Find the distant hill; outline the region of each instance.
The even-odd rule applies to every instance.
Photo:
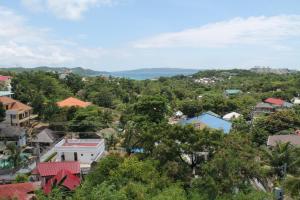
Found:
[[[112,72],[102,71],[97,71],[89,69],[85,69],[80,67],[73,68],[57,67],[53,67],[41,66],[43,67],[29,68],[18,67],[16,68],[0,68],[0,71],[6,71],[18,73],[28,71],[36,71],[55,72],[62,73],[66,72],[70,72],[83,76],[101,76],[99,75],[109,76],[109,75],[117,77],[122,77],[139,80],[150,79],[158,78],[162,76],[167,77],[169,77],[179,75],[190,75],[195,73],[199,71],[200,70],[193,69],[171,68],[147,68],[132,70],[128,70]]]
[[[37,71],[54,72],[63,73],[67,71],[71,71],[72,73],[77,74],[83,76],[94,76],[105,75],[109,75],[109,72],[90,70],[92,69],[86,69],[79,67],[72,68],[58,67],[53,67],[41,66],[43,67],[29,68],[18,67],[16,68],[0,68],[0,71],[8,71],[18,73],[28,71]]]
[[[118,77],[124,77],[138,80],[151,79],[162,77],[169,77],[179,75],[190,75],[195,73],[199,71],[200,70],[192,69],[172,68],[142,68],[144,69],[128,70],[124,71],[110,72],[110,75]]]

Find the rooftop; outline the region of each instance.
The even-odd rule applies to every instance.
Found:
[[[37,183],[25,182],[27,183],[22,183],[10,184],[0,185],[0,197],[6,199],[15,199],[24,200],[29,199],[28,197],[30,194],[31,196],[33,192],[39,188],[39,184]]]
[[[37,166],[37,171],[36,169],[37,174],[38,174],[42,176],[53,176],[57,175],[58,172],[62,170],[67,170],[71,172],[73,174],[79,174],[80,172],[80,163],[76,161],[69,161],[65,162],[46,162],[38,163]]]
[[[293,145],[299,146],[300,144],[300,136],[295,134],[296,135],[293,134],[289,135],[273,135],[268,137],[267,145],[270,146],[276,146],[277,143],[285,143],[289,142]]]
[[[6,81],[12,78],[11,76],[4,76],[0,75],[0,81]]]
[[[269,103],[274,105],[283,106],[285,103],[285,101],[281,99],[275,98],[269,98],[267,99],[263,102]]]
[[[77,107],[81,107],[83,108],[91,105],[91,103],[90,102],[86,102],[73,97],[70,97],[62,101],[57,102],[57,105],[60,107],[73,107],[71,106]]]
[[[201,115],[200,116],[184,120],[181,121],[180,124],[185,125],[190,124],[201,123],[206,125],[210,128],[223,130],[226,134],[230,132],[232,125],[232,123],[217,117],[209,114],[207,113],[205,113]]]
[[[4,105],[8,105],[8,110],[12,110],[23,111],[31,110],[32,109],[31,107],[16,100],[9,97],[3,96],[0,97],[0,102]]]
[[[77,147],[97,147],[103,143],[104,143],[104,140],[102,139],[64,139],[59,142],[59,143],[54,146],[57,147],[63,147],[68,148],[68,147],[72,148]]]

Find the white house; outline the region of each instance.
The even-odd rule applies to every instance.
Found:
[[[300,105],[300,98],[299,97],[295,97],[292,99],[292,103],[296,105]]]
[[[241,114],[234,112],[230,112],[232,113],[229,113],[223,116],[223,119],[228,121],[232,121],[231,120],[239,118],[241,115]]]
[[[79,161],[81,165],[82,166],[89,167],[92,162],[96,161],[101,158],[104,154],[105,150],[105,141],[102,139],[62,139],[60,142],[55,145],[55,150],[57,154],[56,159],[57,162],[66,161]]]

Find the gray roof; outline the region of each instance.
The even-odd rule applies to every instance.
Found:
[[[14,137],[21,136],[26,134],[26,129],[22,128],[23,127],[11,126],[10,124],[6,123],[0,123],[0,137]]]
[[[56,139],[57,139],[53,133],[53,131],[47,128],[43,130],[37,134],[35,138],[33,138],[32,142],[41,143],[54,143]]]
[[[300,145],[300,136],[298,135],[290,134],[292,135],[277,135],[269,136],[268,138],[267,145],[270,146],[276,146],[277,143],[285,143],[289,142],[293,145],[298,146]]]

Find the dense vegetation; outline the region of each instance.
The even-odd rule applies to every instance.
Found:
[[[269,115],[263,115],[251,121],[251,112],[256,104],[268,97],[279,97],[287,101],[298,95],[300,91],[300,73],[282,75],[270,74],[258,74],[243,70],[231,70],[229,71],[205,71],[189,76],[180,76],[140,81],[117,78],[94,77],[82,80],[80,76],[71,74],[61,81],[57,74],[41,72],[26,72],[17,74],[13,80],[13,86],[16,98],[31,105],[42,121],[49,122],[53,129],[76,132],[96,132],[105,128],[115,128],[117,135],[110,138],[113,144],[111,150],[116,146],[125,148],[126,154],[116,154],[111,151],[110,155],[103,159],[93,167],[92,172],[86,177],[82,185],[73,194],[57,187],[48,198],[39,193],[40,199],[110,199],[125,200],[129,199],[144,200],[148,199],[169,200],[234,199],[238,200],[259,199],[272,199],[272,191],[275,186],[284,187],[287,194],[295,199],[300,199],[300,166],[299,149],[289,144],[279,144],[273,148],[266,148],[267,136],[275,134],[292,134],[300,128],[300,109],[296,107],[279,111]],[[212,111],[220,115],[235,111],[244,115],[234,122],[233,130],[227,136],[222,131],[207,129],[197,130],[190,126],[169,125],[168,120],[177,110],[181,110],[184,114],[191,117],[206,111]],[[95,106],[79,109],[75,108],[61,109],[56,106],[55,102],[70,96],[75,96],[83,100],[92,102]],[[230,98],[225,97],[223,91],[227,89],[240,89],[244,93]],[[215,78],[216,82],[212,84],[200,84],[194,80],[203,77]],[[133,154],[133,149],[143,149],[143,153]]]

